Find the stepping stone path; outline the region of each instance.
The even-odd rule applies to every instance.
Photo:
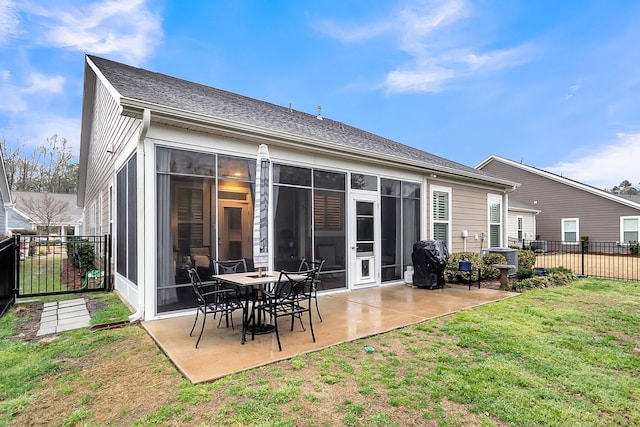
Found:
[[[41,317],[41,321],[37,336],[41,336],[90,326],[90,315],[87,309],[86,302],[84,298],[75,299],[55,302],[45,303]]]

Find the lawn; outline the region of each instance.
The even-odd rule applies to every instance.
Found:
[[[58,292],[67,290],[67,286],[61,283],[61,273],[64,260],[66,260],[66,254],[56,253],[54,254],[46,254],[39,256],[30,257],[20,261],[20,295],[32,293],[45,292]]]
[[[0,425],[127,425],[150,426],[185,425],[342,426],[469,425],[563,426],[572,425],[640,425],[640,282],[583,279],[567,287],[531,290],[520,296],[327,349],[224,378],[213,383],[194,385],[184,379],[138,325],[92,333],[88,330],[71,331],[52,341],[26,342],[15,338],[16,310],[0,319]],[[96,322],[119,320],[127,314],[113,294],[89,294],[87,298],[101,298],[105,307]],[[366,352],[364,346],[373,346],[376,351]]]

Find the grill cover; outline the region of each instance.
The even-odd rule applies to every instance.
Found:
[[[445,242],[440,240],[423,240],[413,244],[412,260],[414,270],[413,279],[413,286],[435,289],[444,287],[445,281],[444,274],[446,269],[448,258],[448,251]]]

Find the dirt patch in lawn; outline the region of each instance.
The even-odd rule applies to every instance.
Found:
[[[406,342],[400,337],[385,337],[385,348],[368,355],[362,353],[362,342],[354,342],[342,344],[335,355],[327,355],[328,360],[312,355],[303,356],[304,367],[297,366],[289,359],[210,384],[193,385],[186,381],[141,326],[133,325],[118,331],[100,331],[95,334],[112,334],[95,350],[81,357],[63,359],[64,369],[41,380],[19,416],[11,421],[12,425],[177,425],[201,425],[240,424],[232,419],[243,408],[253,408],[252,400],[261,398],[247,392],[235,393],[230,390],[247,389],[255,392],[267,387],[277,390],[287,387],[282,379],[294,379],[299,385],[297,393],[299,397],[290,402],[277,404],[277,418],[292,420],[295,425],[367,425],[377,418],[385,425],[408,425],[435,426],[441,424],[443,419],[467,426],[483,425],[482,419],[464,406],[445,399],[428,403],[427,407],[415,408],[389,405],[389,390],[376,381],[366,395],[357,378],[368,375],[358,361],[367,356],[372,363],[384,366],[384,358],[393,353],[399,361],[409,356]],[[15,308],[18,318],[18,338],[36,345],[42,304],[36,301],[18,304]],[[102,303],[85,297],[91,315],[102,308]],[[499,287],[499,282],[482,282],[482,288]],[[254,410],[266,411],[269,407],[256,401]],[[433,419],[436,407],[443,413]],[[351,366],[357,371],[347,375]],[[407,375],[400,367],[398,374]],[[430,412],[432,417],[425,417],[425,412]],[[428,395],[419,398],[429,400]],[[492,418],[497,425],[503,424]]]

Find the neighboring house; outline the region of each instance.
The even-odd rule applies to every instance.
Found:
[[[640,202],[617,195],[544,170],[493,155],[478,164],[477,169],[516,181],[522,185],[509,195],[510,200],[534,207],[540,211],[536,218],[536,233],[541,240],[560,241],[571,244],[576,244],[584,237],[588,237],[590,241],[603,242],[618,242],[625,245],[632,241],[637,241],[640,222]]]
[[[12,195],[15,204],[9,219],[11,229],[34,229],[43,234],[47,233],[60,236],[79,235],[83,216],[83,209],[77,207],[77,194],[44,193],[15,191]]]
[[[10,214],[13,208],[13,205],[11,197],[11,192],[9,187],[5,169],[3,156],[0,149],[0,236],[7,236],[10,229],[9,222]]]
[[[508,236],[508,245],[522,246],[523,241],[530,241],[536,239],[536,220],[541,211],[533,208],[517,201],[510,195],[508,205],[508,220],[507,224]]]
[[[210,259],[246,258],[251,266],[256,159],[260,143],[268,145],[271,161],[271,183],[269,205],[269,267],[273,270],[297,268],[302,257],[325,259],[322,289],[346,290],[399,282],[411,261],[412,245],[423,238],[445,239],[451,251],[480,250],[481,244],[506,245],[507,194],[517,183],[433,155],[321,116],[310,114],[97,57],[86,56],[80,155],[78,205],[85,209],[84,228],[113,232],[114,286],[126,301],[139,309],[131,318],[152,319],[194,309],[193,297],[182,266],[188,259],[205,268]],[[482,243],[482,234],[495,237]]]

